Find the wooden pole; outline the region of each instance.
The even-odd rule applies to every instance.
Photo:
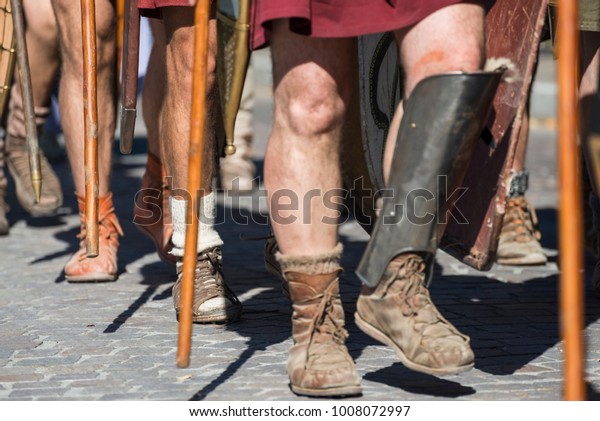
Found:
[[[117,0],[116,5],[117,25],[116,50],[116,69],[115,78],[116,94],[118,98],[119,92],[119,78],[121,74],[122,59],[123,53],[123,42],[124,22],[125,4],[125,0]],[[137,1],[134,2],[137,4]]]
[[[558,13],[558,57],[559,109],[559,145],[558,149],[560,189],[559,210],[559,230],[560,236],[559,253],[561,273],[560,284],[560,298],[561,332],[564,343],[564,400],[585,400],[584,367],[584,347],[582,335],[584,306],[582,281],[583,265],[583,255],[582,198],[580,178],[580,154],[577,142],[577,136],[579,131],[577,83],[578,77],[579,45],[578,41],[579,33],[577,1],[565,0],[559,2]]]
[[[98,131],[97,98],[96,53],[95,1],[96,0],[81,0],[82,37],[84,73],[83,77],[84,97],[84,137],[85,145],[84,152],[85,160],[84,164],[85,176],[85,216],[86,238],[86,251],[87,257],[96,257],[98,253],[98,143]]]
[[[191,199],[187,207],[187,224],[183,264],[183,273],[179,319],[179,330],[177,360],[177,366],[183,368],[188,367],[191,347],[193,295],[197,248],[198,228],[198,214],[199,194],[202,190],[201,182],[205,119],[208,41],[208,27],[211,0],[197,0],[195,8],[195,31],[194,60],[192,90],[192,103],[189,154],[188,181],[188,189]]]
[[[11,4],[14,28],[14,33],[17,49],[17,57],[21,90],[25,120],[27,145],[29,154],[30,177],[35,197],[36,203],[40,203],[41,195],[42,180],[40,150],[37,130],[31,79],[25,33],[25,27],[22,0],[11,0]]]

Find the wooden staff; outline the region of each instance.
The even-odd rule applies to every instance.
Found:
[[[30,177],[35,196],[36,203],[40,203],[41,195],[42,179],[40,153],[34,106],[31,77],[28,58],[25,34],[25,29],[23,7],[21,0],[11,0],[11,5],[16,45],[18,66],[26,129],[26,139],[28,148],[29,156]]]
[[[117,27],[116,48],[116,72],[115,83],[117,95],[118,97],[119,83],[119,76],[121,73],[122,60],[123,50],[123,43],[124,21],[125,0],[117,0],[116,3]],[[134,2],[137,4],[137,1]]]
[[[95,1],[96,0],[81,0],[82,37],[84,74],[83,82],[84,92],[84,132],[85,146],[84,150],[85,160],[84,164],[85,174],[85,217],[86,239],[86,251],[87,257],[96,257],[98,253],[98,143],[97,137],[98,133],[97,99],[96,50]]]
[[[204,144],[204,137],[208,46],[208,26],[211,0],[197,0],[195,8],[195,31],[194,60],[192,90],[192,102],[189,153],[188,182],[188,191],[192,195],[187,207],[187,224],[183,264],[183,274],[179,318],[179,330],[177,360],[177,366],[183,368],[188,367],[191,347],[192,319],[193,293],[197,250],[198,228],[198,214],[199,194],[202,190],[201,181]]]
[[[559,132],[559,168],[560,188],[559,211],[559,253],[561,273],[560,286],[560,299],[561,331],[564,343],[564,399],[569,400],[585,400],[584,369],[584,347],[582,335],[583,323],[583,291],[582,284],[583,262],[583,239],[580,174],[579,151],[577,143],[577,135],[579,130],[577,85],[578,77],[577,72],[579,56],[578,39],[579,35],[577,1],[560,1],[558,11],[558,34]]]

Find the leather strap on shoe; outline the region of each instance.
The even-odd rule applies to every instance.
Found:
[[[115,213],[112,198],[112,193],[108,193],[107,195],[99,198],[98,211],[98,220],[100,225],[103,229],[105,238],[109,238],[115,231],[119,236],[124,236],[124,234]],[[76,193],[78,204],[81,223],[82,224],[81,233],[77,236],[82,240],[86,238],[85,221],[85,197],[82,196]]]

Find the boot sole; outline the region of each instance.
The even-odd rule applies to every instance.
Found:
[[[25,191],[25,187],[21,179],[18,175],[10,160],[7,160],[7,167],[15,183],[16,196],[21,207],[27,211],[32,217],[47,217],[56,215],[63,203],[63,199],[61,195],[58,202],[55,207],[47,208],[35,208],[30,205]]]
[[[520,257],[505,258],[501,258],[497,257],[496,262],[503,265],[516,266],[539,266],[544,265],[548,262],[546,256],[537,253],[531,255]]]
[[[290,388],[295,394],[304,396],[323,397],[351,397],[358,396],[362,395],[362,390],[361,386],[347,386],[334,388],[322,389],[303,388],[290,384]]]
[[[231,310],[225,314],[221,313],[215,313],[199,316],[192,316],[192,322],[198,324],[221,324],[230,323],[234,322],[238,320],[241,314],[241,308],[237,308],[239,309]],[[176,318],[179,323],[179,313],[180,312],[176,311]]]
[[[408,368],[423,373],[437,376],[442,375],[447,375],[458,374],[469,370],[474,367],[474,362],[468,365],[450,368],[433,368],[417,364],[408,359],[401,349],[381,331],[362,319],[358,313],[355,313],[355,323],[364,333],[376,340],[394,349],[401,363]]]
[[[70,276],[66,275],[65,278],[67,282],[72,283],[94,283],[113,282],[117,280],[117,275],[112,275],[104,273],[98,273],[91,273],[83,275],[74,276]]]

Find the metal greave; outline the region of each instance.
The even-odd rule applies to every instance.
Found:
[[[415,88],[410,98],[404,101],[404,113],[398,135],[382,210],[376,222],[369,242],[357,269],[357,274],[364,284],[375,287],[383,276],[386,268],[392,259],[401,253],[412,252],[422,254],[429,258],[434,257],[438,244],[439,213],[447,204],[447,195],[462,182],[467,165],[484,126],[503,71],[491,72],[457,73],[436,75],[423,80]],[[448,189],[439,189],[440,185],[447,185]]]

